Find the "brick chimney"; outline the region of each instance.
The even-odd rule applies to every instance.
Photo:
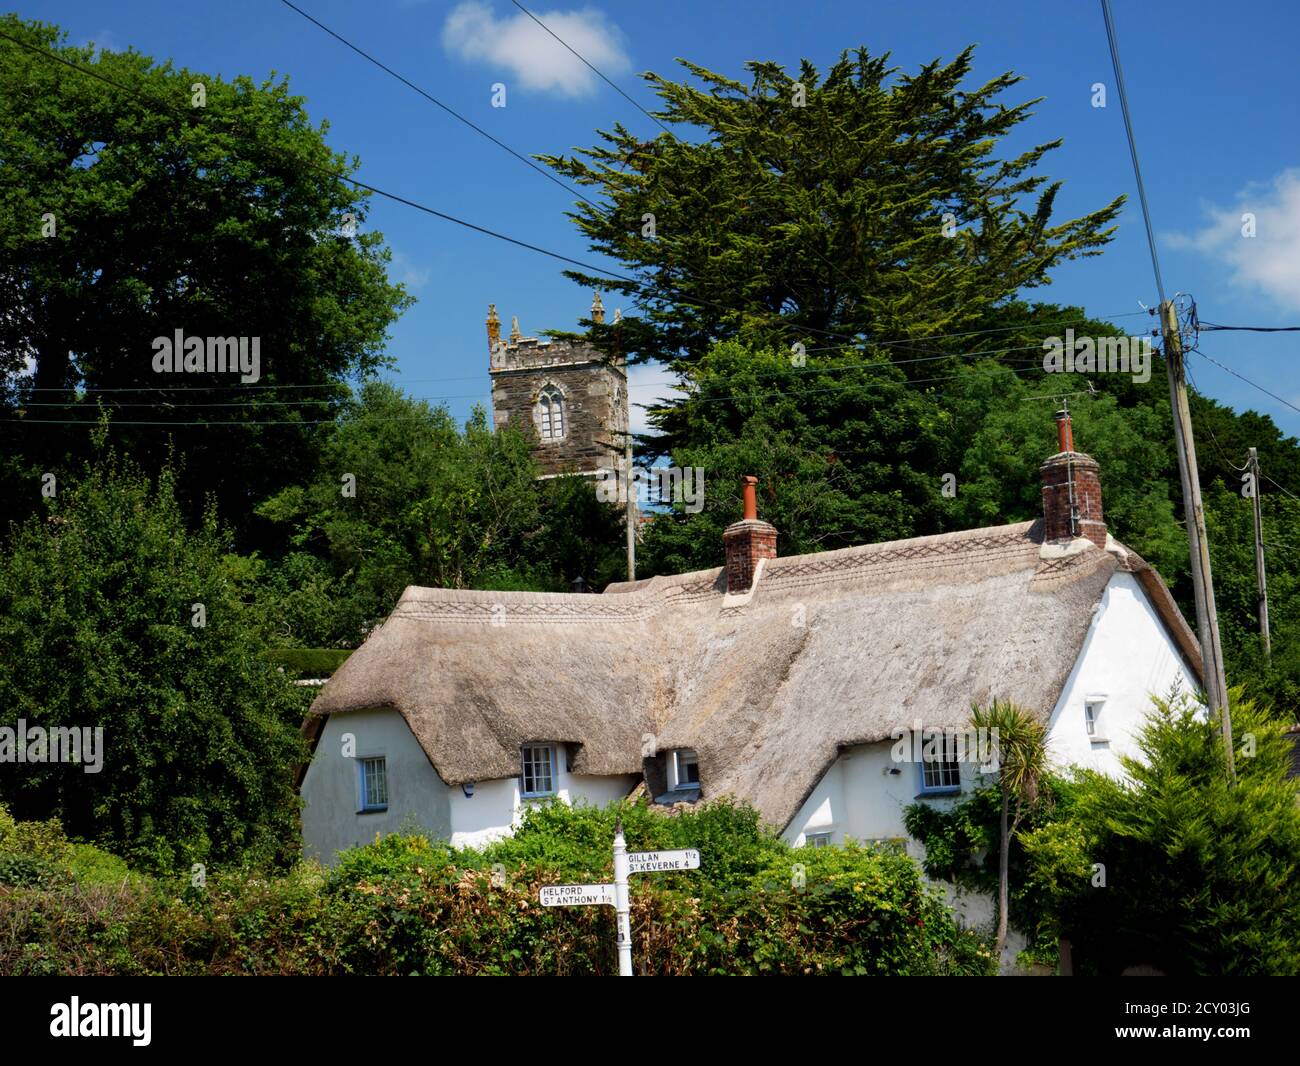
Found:
[[[1098,463],[1090,456],[1074,451],[1071,419],[1067,410],[1056,413],[1059,451],[1044,462],[1041,467],[1044,528],[1044,542],[1066,542],[1079,537],[1087,538],[1104,551],[1107,541],[1107,529],[1103,515]]]
[[[726,563],[727,593],[732,594],[748,592],[752,588],[754,574],[761,559],[776,557],[777,530],[773,525],[758,519],[756,501],[757,477],[745,476],[742,480],[744,500],[744,518],[728,526],[723,533]]]

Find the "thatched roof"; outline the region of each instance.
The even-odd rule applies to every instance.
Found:
[[[640,773],[643,735],[654,734],[657,749],[695,748],[706,796],[731,795],[754,804],[768,821],[785,826],[843,746],[879,741],[919,720],[926,729],[965,726],[972,703],[1002,696],[1049,716],[1074,665],[1105,586],[1117,569],[1135,573],[1199,679],[1198,645],[1160,579],[1142,559],[1115,543],[1106,552],[1083,540],[1067,553],[1041,548],[1040,523],[1022,523],[766,561],[751,597],[728,597],[720,569],[614,585],[601,594],[477,592],[409,588],[387,620],[332,678],[312,707],[313,718],[379,706],[398,709],[446,783],[514,776],[519,772],[519,745],[532,739],[568,742],[577,774]]]

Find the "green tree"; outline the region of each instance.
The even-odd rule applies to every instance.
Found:
[[[250,504],[288,483],[316,457],[316,420],[328,419],[346,395],[343,380],[387,364],[381,349],[389,326],[411,299],[385,277],[388,254],[380,234],[363,230],[367,196],[344,180],[358,163],[332,152],[283,79],[257,85],[157,63],[136,51],[113,52],[70,46],[57,28],[7,15],[0,17],[0,293],[7,311],[0,318],[0,370],[5,378],[32,357],[35,372],[0,397],[0,441],[7,498],[37,506],[36,473],[60,469],[88,449],[88,426],[31,423],[96,423],[100,405],[116,413],[116,422],[154,422],[113,428],[114,439],[156,473],[164,455],[168,424],[187,460],[176,486],[193,522],[213,495],[224,519],[243,534]],[[256,382],[241,382],[239,374],[155,373],[153,337],[173,337],[177,329],[189,337],[259,338],[261,372]],[[204,88],[203,106],[194,106],[196,84]]]
[[[168,464],[155,485],[132,463],[107,448],[101,431],[94,460],[75,480],[62,482],[44,512],[11,529],[10,547],[0,561],[0,725],[102,729],[102,769],[89,774],[79,765],[32,762],[8,766],[0,781],[0,795],[18,818],[59,817],[72,835],[109,844],[132,860],[150,866],[274,858],[297,850],[297,799],[291,770],[305,755],[298,733],[305,701],[263,657],[262,631],[242,601],[228,552],[229,536],[210,509],[198,531],[188,529],[175,497],[175,479]]]
[[[998,920],[995,947],[996,957],[1000,958],[1007,938],[1009,915],[1009,860],[1012,844],[1026,817],[1032,814],[1041,799],[1041,785],[1047,769],[1046,731],[1042,722],[1029,711],[1004,701],[995,701],[987,707],[976,707],[972,714],[972,725],[977,729],[986,731],[992,736],[998,772],[999,811]]]
[[[657,117],[683,131],[643,143],[621,124],[598,134],[604,143],[567,156],[540,157],[561,174],[602,194],[570,215],[594,248],[622,262],[633,284],[568,271],[581,285],[622,291],[644,312],[622,323],[624,351],[681,366],[700,360],[713,342],[753,330],[760,345],[822,344],[825,331],[848,340],[954,333],[1024,288],[1046,284],[1052,269],[1067,259],[1093,255],[1109,240],[1123,197],[1078,219],[1052,222],[1059,184],[1036,172],[1055,140],[1008,158],[998,158],[1005,137],[1030,115],[1033,101],[1008,105],[1001,97],[1021,80],[1010,72],[967,90],[973,49],[906,75],[862,47],[845,54],[823,76],[805,59],[794,76],[774,62],[749,62],[749,84],[682,60],[695,84],[646,75],[664,103]],[[598,338],[615,328],[594,327]]]
[[[527,441],[515,431],[492,432],[480,408],[461,429],[446,409],[408,398],[391,384],[371,382],[348,404],[323,445],[318,476],[308,484],[289,487],[259,506],[258,514],[287,527],[290,552],[273,570],[267,602],[282,642],[305,644],[324,643],[353,646],[391,611],[406,586],[562,590],[580,574],[595,588],[612,578],[622,540],[619,511],[598,501],[592,484],[575,478],[539,482]],[[287,569],[312,576],[315,586],[308,590],[285,579]],[[326,563],[323,569],[306,561],[305,552]],[[293,608],[281,610],[282,594]]]
[[[721,563],[723,528],[740,516],[738,478],[749,473],[760,477],[761,515],[779,527],[781,554],[796,554],[910,536],[915,530],[937,527],[942,519],[939,467],[947,421],[943,413],[922,395],[908,388],[901,371],[884,359],[864,360],[851,355],[795,367],[786,352],[729,341],[716,345],[690,372],[690,401],[683,409],[683,442],[671,453],[675,464],[705,471],[704,510],[690,514],[682,507],[653,519],[645,538],[645,561],[650,572],[706,568]]]
[[[1111,974],[1129,964],[1148,963],[1169,974],[1226,976],[1300,973],[1295,931],[1300,918],[1300,782],[1287,778],[1291,745],[1281,728],[1235,687],[1230,694],[1237,743],[1237,783],[1228,781],[1219,727],[1185,694],[1157,700],[1139,739],[1140,758],[1122,758],[1127,780],[1082,771],[1075,801],[1043,841],[1026,838],[1034,879],[1061,932],[1072,939],[1083,970]],[[1094,863],[1104,867],[1104,887],[1096,882]]]
[[[1252,502],[1238,491],[1229,491],[1214,483],[1204,494],[1222,642],[1230,678],[1276,717],[1288,722],[1300,721],[1300,537],[1300,501],[1290,499],[1266,483],[1261,486],[1264,549],[1268,588],[1272,658],[1265,659],[1260,638]]]

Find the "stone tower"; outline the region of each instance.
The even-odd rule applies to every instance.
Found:
[[[508,338],[502,342],[495,305],[490,305],[486,323],[489,343],[491,391],[494,426],[519,428],[530,441],[544,478],[573,473],[594,477],[601,469],[623,471],[628,415],[626,358],[617,353],[606,355],[582,340],[540,343],[536,337],[522,337],[515,317]],[[595,294],[590,318],[597,323],[605,321],[601,297]]]

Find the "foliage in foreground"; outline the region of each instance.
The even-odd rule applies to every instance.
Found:
[[[672,818],[632,804],[570,809],[558,804],[537,809],[514,838],[475,852],[412,834],[394,834],[347,853],[332,871],[305,862],[285,876],[266,878],[243,871],[212,871],[202,889],[185,882],[124,877],[114,884],[102,874],[100,860],[72,862],[66,851],[17,877],[5,875],[6,862],[31,858],[15,831],[0,835],[0,974],[422,974],[605,975],[617,973],[612,910],[594,907],[542,908],[537,901],[539,887],[581,876],[608,879],[613,818],[621,812],[630,847],[698,845],[705,861],[699,871],[632,879],[634,957],[638,972],[649,974],[986,974],[992,971],[991,951],[976,933],[961,930],[906,855],[853,845],[834,849],[791,848],[761,827],[753,810],[723,804]]]
[[[18,770],[0,775],[0,797],[20,819],[59,818],[70,834],[109,847],[145,868],[291,856],[296,851],[298,799],[290,770],[305,755],[298,731],[306,699],[265,657],[262,627],[243,602],[227,548],[229,535],[210,510],[198,531],[187,529],[169,465],[155,483],[131,461],[107,446],[103,429],[95,434],[98,453],[77,478],[60,481],[43,514],[11,527],[8,549],[0,560],[0,727],[65,730],[101,740],[80,753],[82,765],[29,760]]]
[[[1140,759],[1123,758],[1127,782],[1089,771],[1046,781],[1047,798],[1011,850],[1013,923],[1031,934],[1032,954],[1050,956],[1059,935],[1072,940],[1076,972],[1106,974],[1143,962],[1171,975],[1292,975],[1300,973],[1300,949],[1294,933],[1300,920],[1300,783],[1286,777],[1291,745],[1279,726],[1236,689],[1232,691],[1237,783],[1229,783],[1218,726],[1184,695],[1157,700],[1139,739]],[[987,788],[946,812],[910,809],[907,828],[927,846],[926,872],[986,891],[996,880],[998,810],[995,791]]]

